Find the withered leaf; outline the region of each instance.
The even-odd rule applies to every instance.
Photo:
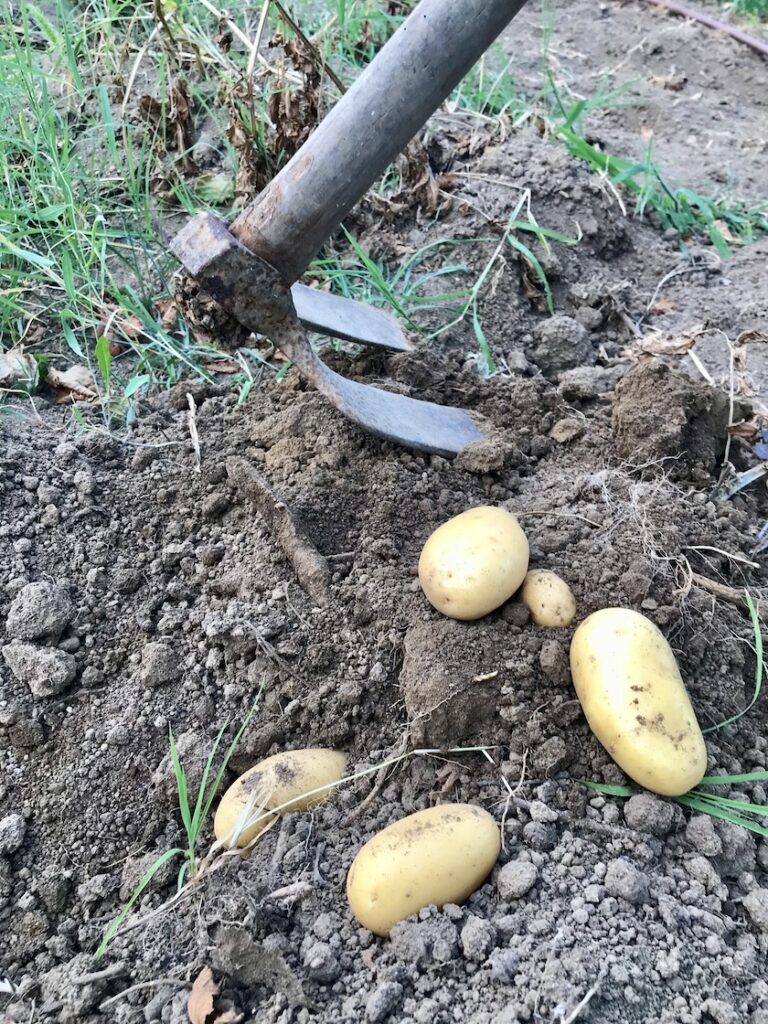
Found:
[[[749,444],[753,444],[762,433],[762,423],[756,419],[730,424],[727,428],[727,431],[730,436],[744,440]]]
[[[214,1012],[215,1000],[219,993],[220,989],[214,978],[213,973],[210,967],[204,966],[196,978],[191,989],[187,1008],[190,1024],[212,1024],[211,1019]]]
[[[651,83],[669,91],[678,92],[683,89],[687,82],[687,77],[682,74],[672,74],[664,76],[652,76]]]
[[[38,366],[34,357],[22,351],[19,347],[4,353],[0,351],[0,388],[9,389],[20,387],[26,392],[34,390],[38,382]]]
[[[683,355],[690,350],[699,334],[699,330],[688,333],[684,333],[679,335],[673,334],[656,333],[650,334],[638,340],[637,346],[642,353],[647,355],[662,356]]]
[[[649,312],[655,315],[664,315],[672,312],[675,308],[674,302],[668,297],[661,296],[653,302],[649,308]]]
[[[91,371],[86,367],[80,364],[76,364],[61,372],[54,367],[48,367],[47,382],[53,389],[56,403],[60,404],[68,402],[87,401],[95,401],[98,397],[98,392]]]
[[[197,166],[191,154],[191,150],[194,142],[192,114],[192,109],[187,84],[183,79],[174,79],[171,88],[171,108],[169,120],[173,128],[177,152],[181,153],[181,164],[183,173],[188,175],[197,173]]]

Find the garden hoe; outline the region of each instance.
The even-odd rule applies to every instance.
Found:
[[[305,329],[341,339],[403,352],[411,347],[392,317],[363,303],[295,283],[350,210],[435,111],[524,4],[525,0],[422,0],[276,178],[228,226],[209,213],[198,214],[175,236],[170,248],[206,292],[249,330],[266,334],[335,407],[369,433],[412,448],[449,457],[484,435],[465,410],[441,406],[348,380],[327,367],[313,351]]]

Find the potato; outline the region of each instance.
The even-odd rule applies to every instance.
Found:
[[[482,506],[465,511],[440,526],[428,539],[421,553],[418,569],[420,583],[429,602],[440,612],[455,619],[472,620],[480,618],[503,604],[520,586],[528,569],[529,547],[527,539],[516,518],[500,507]]]
[[[567,583],[552,571],[541,569],[533,569],[526,574],[520,593],[520,600],[529,609],[531,617],[536,624],[547,627],[565,627],[571,624],[576,614],[576,601]]]
[[[428,808],[397,821],[373,837],[357,854],[348,873],[347,896],[352,913],[364,927],[379,935],[386,935],[394,924],[432,904],[461,903],[484,882],[497,859],[501,844],[500,829],[491,815],[480,807],[464,804],[451,804]]]
[[[214,821],[215,837],[230,846],[244,847],[275,819],[276,815],[265,815],[259,822],[243,828],[245,823],[259,815],[260,810],[280,807],[291,800],[289,806],[283,808],[283,812],[305,810],[320,804],[330,796],[331,788],[309,796],[304,795],[323,786],[338,782],[345,774],[346,754],[328,749],[315,748],[286,751],[265,759],[239,777],[225,793],[217,809]]]
[[[572,639],[570,657],[573,682],[590,728],[622,770],[640,785],[659,794],[673,796],[685,793],[699,782],[705,773],[707,758],[704,740],[672,650],[659,629],[643,615],[625,608],[608,608],[592,613],[577,629]]]

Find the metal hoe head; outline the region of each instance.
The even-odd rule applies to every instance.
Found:
[[[466,411],[425,402],[346,379],[328,368],[313,351],[304,328],[329,336],[396,351],[408,351],[411,346],[396,321],[378,309],[294,283],[348,212],[419,129],[522,6],[525,0],[423,0],[295,155],[266,188],[235,220],[230,229],[210,214],[198,214],[174,239],[170,248],[206,291],[247,328],[266,334],[337,409],[371,434],[423,451],[449,456],[485,436]]]
[[[436,405],[348,380],[327,367],[313,350],[303,326],[309,317],[301,316],[296,309],[295,290],[286,286],[275,269],[236,240],[223,222],[204,212],[196,216],[172,241],[172,251],[212,298],[246,327],[267,334],[329,401],[347,417],[376,436],[427,452],[448,456],[455,455],[463,446],[483,438],[483,434],[464,410]],[[362,307],[366,315],[371,312],[370,328],[381,322],[379,312]],[[314,322],[324,310],[322,306],[310,317]]]

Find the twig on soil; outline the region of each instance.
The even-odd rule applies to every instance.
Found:
[[[744,591],[729,586],[692,571],[690,578],[692,584],[710,593],[724,601],[749,611],[749,607]],[[765,594],[756,592],[757,600],[757,615],[763,622],[768,622],[768,608],[760,610],[760,601],[765,599]]]
[[[122,976],[128,973],[126,965],[122,962],[118,962],[99,971],[87,973],[74,978],[71,984],[79,986],[85,985]]]
[[[764,56],[768,56],[768,42],[763,41],[735,26],[717,19],[706,13],[691,8],[675,0],[649,0],[654,6],[661,6],[680,16],[700,23],[711,29],[726,33],[738,41],[750,47]]]
[[[315,603],[326,608],[330,602],[330,571],[326,560],[315,547],[306,532],[293,516],[285,503],[278,498],[269,485],[245,459],[237,457],[229,457],[226,464],[229,479],[255,506],[264,519],[274,539],[292,565],[300,583]]]
[[[715,382],[711,375],[701,361],[697,354],[691,349],[687,354],[693,364],[708,384],[713,387],[715,386]]]
[[[169,977],[164,977],[149,981],[137,983],[106,999],[99,1004],[99,1011],[103,1013],[105,1009],[133,993],[139,991],[155,987],[160,987],[166,985],[181,988],[191,988],[191,982]]]
[[[521,801],[516,796],[521,789],[525,781],[525,775],[527,764],[528,749],[526,748],[523,753],[521,772],[520,777],[514,789],[510,786],[509,782],[499,768],[499,776],[503,785],[507,792],[504,810],[502,814],[501,826],[502,848],[506,851],[505,827],[510,805],[514,803],[518,807]],[[498,769],[496,763],[490,754],[488,750],[484,749],[483,752],[488,761]],[[526,807],[530,806],[529,801],[522,801]]]
[[[262,899],[266,900],[293,899],[306,895],[313,890],[313,885],[305,880],[298,880],[283,887],[277,889],[267,894]]]
[[[645,311],[636,324],[640,327],[655,303],[661,290],[666,283],[678,276],[700,270],[718,270],[721,264],[721,258],[715,253],[704,252],[700,254],[690,255],[685,262],[679,263],[659,280],[650,299],[647,304]]]

